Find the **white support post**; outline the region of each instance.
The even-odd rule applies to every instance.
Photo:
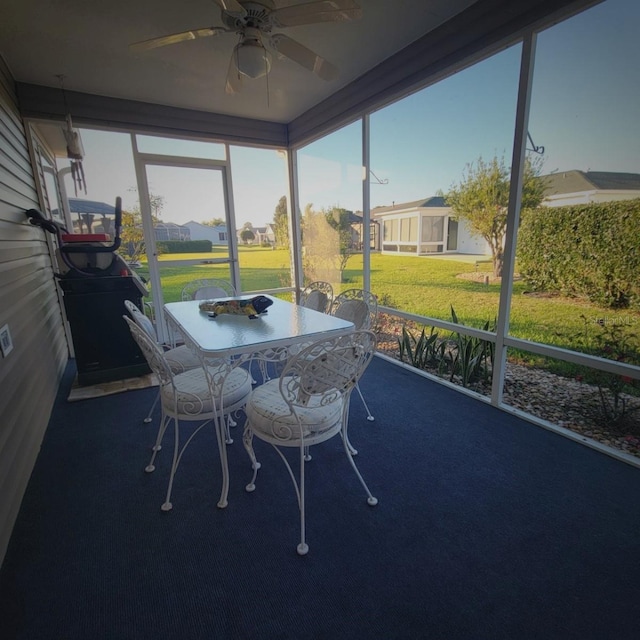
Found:
[[[169,339],[164,317],[161,281],[157,257],[158,256],[149,197],[149,187],[145,167],[137,146],[136,135],[132,132],[130,135],[136,176],[139,202],[141,214],[144,239],[152,291],[154,295],[154,314],[158,338],[161,343],[166,343]]]
[[[491,405],[500,406],[502,402],[507,350],[505,339],[508,335],[515,263],[515,255],[522,194],[522,182],[525,159],[531,92],[533,77],[536,37],[535,32],[529,32],[523,39],[512,158],[509,201],[505,237],[504,258],[496,332],[494,366],[492,382]]]
[[[287,199],[287,211],[289,231],[291,270],[291,281],[292,285],[295,289],[295,300],[298,301],[300,292],[303,288],[304,279],[302,257],[302,242],[299,212],[300,210],[299,201],[297,163],[297,150],[291,149],[286,153],[287,159],[287,177],[289,197]]]
[[[242,293],[239,260],[238,240],[236,232],[236,222],[231,170],[230,153],[229,144],[225,142],[225,154],[226,164],[223,171],[224,194],[228,233],[227,243],[228,243],[232,283],[235,289],[238,293]]]
[[[362,246],[363,256],[363,288],[368,291],[371,291],[370,263],[370,236],[371,228],[370,205],[370,117],[368,113],[362,117],[362,154],[363,176],[362,194],[363,214]]]

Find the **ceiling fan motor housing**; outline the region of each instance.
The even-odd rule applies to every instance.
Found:
[[[225,25],[231,29],[241,31],[247,28],[256,29],[262,32],[267,33],[271,31],[273,24],[272,25],[271,13],[275,8],[273,3],[269,0],[262,0],[259,2],[239,2],[247,13],[242,16],[222,11],[222,19]]]

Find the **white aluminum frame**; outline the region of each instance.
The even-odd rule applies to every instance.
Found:
[[[238,293],[241,293],[237,237],[235,231],[236,225],[230,162],[229,144],[225,143],[225,160],[210,159],[147,153],[139,150],[135,133],[130,133],[136,175],[147,258],[152,289],[154,293],[154,307],[158,339],[164,343],[170,342],[170,334],[164,316],[164,306],[159,267],[157,259],[158,254],[153,226],[149,196],[149,189],[146,170],[147,166],[162,166],[213,170],[221,173],[223,189],[223,201],[228,232],[227,245],[230,257],[220,262],[229,263],[230,267],[231,282]]]

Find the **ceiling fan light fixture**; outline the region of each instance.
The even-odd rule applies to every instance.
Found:
[[[249,78],[254,79],[267,75],[271,68],[271,55],[259,41],[255,40],[249,40],[237,45],[235,51],[235,60],[238,71]]]

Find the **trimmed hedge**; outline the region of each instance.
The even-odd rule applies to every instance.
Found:
[[[558,207],[544,207],[523,212],[519,233],[517,255],[520,273],[531,288],[536,291],[554,292],[573,297],[585,297],[597,304],[611,308],[640,308],[640,199]]]
[[[212,242],[208,240],[193,240],[189,241],[163,241],[156,243],[161,253],[193,253],[212,252]]]

